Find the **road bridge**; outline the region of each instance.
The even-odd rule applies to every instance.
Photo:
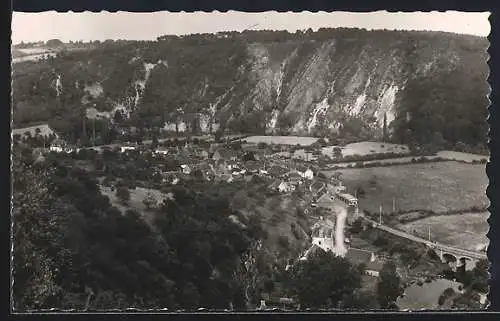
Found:
[[[433,241],[409,233],[383,224],[365,216],[365,215],[357,210],[355,212],[358,217],[369,223],[374,227],[396,236],[418,243],[423,244],[429,248],[433,249],[439,257],[443,263],[448,263],[454,270],[459,266],[465,265],[466,270],[472,269],[479,260],[487,259],[487,254],[484,252],[473,251],[452,246]],[[341,201],[346,207],[353,206],[353,202],[347,198],[330,194],[323,197],[323,202],[328,203],[328,198],[333,205],[333,199]],[[357,202],[355,206],[357,207]]]

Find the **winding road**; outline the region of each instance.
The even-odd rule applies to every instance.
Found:
[[[365,221],[369,223],[376,228],[382,230],[386,232],[409,240],[418,243],[423,244],[431,248],[439,250],[455,255],[459,257],[466,257],[478,260],[483,259],[487,259],[487,254],[483,252],[472,251],[436,242],[430,241],[427,239],[419,237],[401,230],[396,229],[386,225],[380,224],[376,221],[371,219],[366,216],[360,211],[359,216],[361,218]],[[335,202],[331,200],[331,196],[329,193],[325,193],[318,199],[318,203],[333,205]]]

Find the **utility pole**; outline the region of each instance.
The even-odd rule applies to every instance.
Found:
[[[96,140],[95,125],[95,119],[94,117],[92,122],[93,126],[93,146],[97,145],[95,144]]]
[[[395,201],[395,197],[393,197],[393,213],[397,212],[396,211]]]
[[[380,205],[379,210],[379,224],[382,225],[382,205]]]
[[[428,226],[428,240],[431,241],[431,236],[430,223]]]

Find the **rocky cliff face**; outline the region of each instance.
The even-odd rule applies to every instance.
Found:
[[[470,73],[462,72],[465,84],[478,78],[487,79],[487,39],[442,33],[347,30],[340,31],[333,29],[311,34],[291,34],[283,39],[259,39],[258,34],[250,39],[243,34],[217,35],[191,44],[189,38],[149,43],[132,43],[106,51],[95,51],[41,63],[57,69],[65,88],[71,83],[76,83],[75,88],[82,88],[74,96],[80,98],[76,104],[85,106],[89,117],[112,117],[118,108],[127,114],[149,119],[161,119],[167,128],[197,129],[203,131],[212,131],[220,127],[235,131],[300,134],[305,135],[326,135],[336,132],[348,122],[356,121],[366,130],[379,133],[385,118],[389,126],[397,116],[398,111],[404,103],[406,86],[410,79],[418,77],[431,79],[437,74],[449,72],[467,66]],[[28,76],[22,74],[23,65],[14,65],[14,101],[20,108],[28,99],[26,91],[43,90],[43,85],[37,84],[36,90],[25,85]]]

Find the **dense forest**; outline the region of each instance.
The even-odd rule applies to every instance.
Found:
[[[242,269],[241,259],[259,237],[259,226],[247,221],[248,227],[241,230],[226,217],[233,213],[227,201],[212,195],[206,195],[183,189],[173,190],[171,199],[167,199],[159,208],[154,232],[137,213],[129,210],[124,215],[117,209],[111,206],[108,198],[100,193],[95,178],[83,170],[69,167],[54,158],[41,163],[34,160],[29,150],[18,149],[13,158],[14,196],[13,212],[14,226],[14,300],[16,310],[43,309],[55,307],[64,309],[91,310],[123,308],[195,308],[204,306],[223,310],[231,305],[240,310],[246,305],[243,290],[245,273],[236,273]]]
[[[111,205],[108,197],[101,194],[95,173],[75,167],[71,159],[49,154],[43,161],[33,155],[32,150],[16,144],[13,159],[13,243],[13,287],[14,309],[20,311],[54,308],[68,310],[153,309],[166,308],[170,310],[206,308],[221,310],[228,309],[240,310],[256,309],[263,291],[269,293],[278,288],[301,301],[303,306],[312,308],[331,307],[341,304],[364,309],[362,298],[352,297],[352,292],[360,287],[361,268],[353,266],[344,259],[321,255],[294,271],[286,272],[261,244],[267,237],[258,216],[246,216],[234,210],[217,189],[197,191],[196,184],[185,187],[170,187],[166,198],[157,206],[152,225],[147,223],[140,213],[130,210],[123,212]],[[311,293],[303,289],[314,287],[323,283],[323,295],[313,300],[305,298]],[[117,187],[117,193],[125,202],[129,198],[127,187]],[[322,266],[320,273],[314,272],[314,266]],[[230,216],[237,217],[239,224],[234,223]],[[329,282],[325,282],[325,275],[331,275]],[[340,286],[334,294],[327,292]]]
[[[185,123],[189,132],[211,131],[219,128],[230,132],[294,134],[343,137],[352,140],[382,137],[384,124],[388,128],[386,137],[404,143],[435,144],[462,150],[477,150],[485,146],[488,93],[487,39],[478,37],[437,32],[392,31],[337,28],[290,32],[282,31],[252,31],[160,37],[155,41],[109,41],[92,44],[93,50],[60,50],[56,56],[37,61],[18,63],[13,66],[13,90],[14,122],[17,128],[38,122],[47,122],[69,140],[90,139],[91,122],[82,120],[92,107],[106,116],[96,122],[98,142],[107,142],[113,138],[112,130],[118,125],[139,127],[145,134],[168,123]],[[59,76],[62,90],[58,97],[55,87]]]

